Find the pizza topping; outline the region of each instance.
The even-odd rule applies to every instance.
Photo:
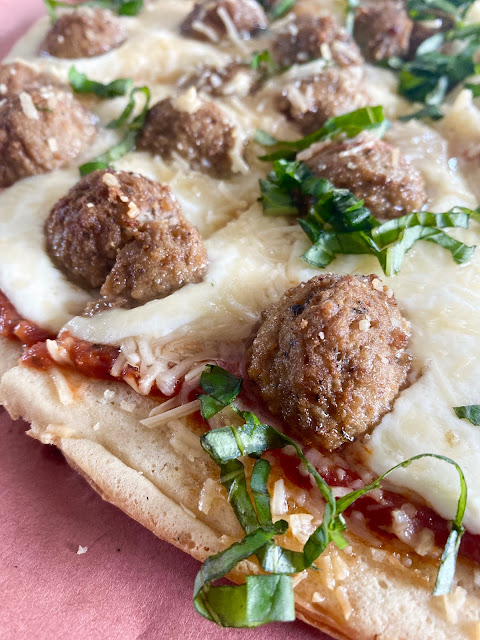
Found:
[[[397,469],[404,468],[423,458],[431,458],[446,462],[456,469],[460,482],[460,490],[455,517],[442,556],[433,593],[438,596],[448,594],[452,587],[458,550],[464,530],[462,525],[467,499],[467,488],[463,473],[458,464],[449,458],[435,454],[420,454],[402,462],[368,484],[337,498],[331,488],[304,454],[296,442],[267,424],[262,424],[253,413],[239,410],[233,403],[230,408],[245,421],[243,425],[214,429],[200,437],[203,448],[220,467],[220,481],[227,490],[230,503],[246,535],[241,542],[206,560],[196,578],[194,590],[194,606],[201,615],[225,626],[252,626],[278,619],[284,620],[293,596],[293,581],[285,579],[287,575],[301,572],[310,567],[323,554],[330,542],[334,542],[338,549],[346,549],[349,545],[343,534],[347,526],[344,514],[356,501],[380,488],[384,478]],[[271,467],[269,461],[260,457],[269,449],[286,449],[287,445],[300,460],[325,501],[321,522],[308,538],[302,551],[293,551],[280,546],[272,536],[286,533],[289,524],[283,519],[273,523],[268,485]],[[267,575],[247,576],[247,587],[228,587],[228,598],[215,598],[217,590],[211,583],[233,569],[235,563],[247,558],[249,553],[255,556]],[[335,589],[335,580],[346,573],[345,563],[334,563],[330,555],[319,560],[322,570],[328,565],[327,574],[333,573],[332,582],[327,588]],[[244,464],[236,458],[247,455],[257,459],[251,473],[249,494]],[[272,596],[272,588],[281,585],[277,594]]]
[[[91,93],[101,98],[112,98],[126,95],[132,88],[132,80],[129,78],[119,78],[107,84],[101,83],[90,79],[84,74],[80,72],[73,66],[69,69],[69,83],[75,93]]]
[[[257,79],[257,75],[252,67],[250,68],[244,64],[236,62],[232,62],[221,68],[210,66],[201,65],[191,74],[181,80],[179,84],[179,89],[186,90],[194,87],[200,92],[206,93],[215,97],[236,96],[244,97],[248,95]]]
[[[373,427],[392,406],[393,402],[406,381],[410,360],[405,351],[410,333],[409,325],[399,313],[394,297],[372,285],[376,278],[326,275],[316,277],[298,287],[289,290],[277,304],[270,307],[263,313],[263,322],[254,340],[247,372],[249,377],[256,382],[260,393],[270,410],[283,419],[291,432],[305,442],[331,450],[353,440]]]
[[[145,123],[138,136],[137,143],[138,149],[149,151],[169,160],[175,153],[186,158],[194,169],[208,173],[216,177],[228,177],[237,168],[233,164],[232,155],[241,141],[235,129],[220,109],[214,103],[201,100],[192,87],[183,100],[167,98],[154,105],[148,112]]]
[[[148,111],[150,100],[150,91],[147,86],[133,88],[130,93],[129,100],[121,115],[108,124],[106,128],[115,129],[124,129],[125,133],[124,138],[118,143],[95,159],[84,164],[79,167],[80,173],[83,176],[87,175],[93,171],[105,169],[109,168],[113,162],[118,160],[135,148],[136,143],[139,131],[144,124]],[[90,90],[94,89],[102,91],[106,90],[110,90],[111,86],[115,85],[117,89],[126,89],[125,83],[129,80],[119,79],[108,85],[103,89],[90,85]],[[143,108],[139,114],[132,116],[137,104],[136,99],[137,94],[143,96],[144,100]],[[91,82],[87,79],[87,85]]]
[[[480,405],[468,405],[464,406],[453,407],[455,413],[457,417],[467,419],[472,424],[476,426],[480,426]]]
[[[403,0],[387,0],[380,2],[373,0],[358,8],[355,16],[354,29],[354,35],[366,58],[373,63],[384,60],[392,56],[405,57],[409,50],[411,32],[412,34],[413,23],[406,10]]]
[[[382,218],[394,218],[422,208],[427,200],[424,181],[421,173],[410,164],[397,148],[371,134],[365,132],[352,139],[320,142],[298,156],[317,176],[329,180],[338,188],[349,189],[357,198],[362,199],[374,216]]]
[[[304,134],[309,134],[321,127],[329,118],[347,113],[368,105],[368,98],[362,82],[362,74],[356,69],[343,69],[335,67],[326,67],[324,71],[305,78],[294,80],[285,86],[277,100],[277,107],[280,112],[285,114],[287,118],[295,123]]]
[[[51,73],[40,71],[29,65],[23,62],[17,61],[4,63],[0,65],[0,100],[3,96],[18,94],[23,91],[44,86],[63,86],[63,84],[56,76]]]
[[[234,40],[238,37],[246,39],[267,27],[267,18],[260,4],[254,0],[204,0],[197,3],[181,24],[181,32],[184,36],[197,39],[218,42],[228,35]]]
[[[127,37],[127,33],[121,21],[111,11],[102,9],[93,9],[88,6],[80,9],[65,13],[53,24],[46,36],[40,48],[42,54],[47,54],[59,58],[73,59],[98,56],[122,45]]]
[[[337,188],[324,178],[316,178],[309,168],[300,161],[274,160],[274,169],[265,180],[260,180],[261,200],[266,215],[278,216],[301,215],[297,221],[314,245],[301,256],[308,263],[317,267],[327,267],[338,254],[371,254],[378,259],[386,275],[391,276],[400,270],[406,253],[420,240],[424,239],[439,245],[449,251],[457,264],[464,264],[470,260],[476,247],[467,245],[442,231],[446,227],[468,228],[471,218],[480,221],[480,211],[462,207],[454,207],[447,212],[435,214],[427,211],[415,212],[381,223],[355,195],[346,189]],[[287,147],[286,153],[290,156],[291,152]]]
[[[108,9],[120,15],[129,16],[135,16],[142,10],[144,4],[143,0],[84,0],[76,3],[77,7],[84,5],[88,7],[96,7],[104,9]],[[76,8],[71,2],[67,2],[60,0],[44,0],[46,10],[52,22],[55,22],[58,18],[56,8],[71,9]]]
[[[280,67],[289,67],[294,64],[301,64],[317,58],[323,58],[344,67],[361,64],[363,60],[359,50],[352,38],[344,29],[340,27],[334,18],[329,15],[317,15],[302,11],[293,21],[287,23],[283,30],[275,37],[272,48],[272,56],[275,63]]]
[[[109,307],[134,307],[153,299],[166,296],[190,282],[199,282],[206,271],[206,255],[200,235],[195,227],[186,221],[169,189],[139,175],[124,172],[96,171],[83,178],[52,209],[45,225],[46,248],[55,265],[65,273],[69,279],[85,288],[100,288],[100,300],[89,307],[90,312]]]
[[[93,116],[74,98],[72,94],[59,88],[51,87],[32,88],[17,95],[8,95],[0,105],[0,187],[6,187],[25,177],[48,172],[68,164],[87,146],[94,136]],[[57,143],[54,149],[48,141],[54,139]]]

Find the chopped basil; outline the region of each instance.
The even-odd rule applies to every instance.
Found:
[[[273,161],[282,158],[293,159],[297,152],[307,148],[317,142],[331,139],[338,136],[354,137],[365,130],[374,131],[379,137],[383,136],[390,123],[384,118],[383,107],[376,106],[374,107],[364,107],[346,114],[330,118],[325,122],[324,126],[311,134],[295,141],[278,140],[266,132],[260,130],[256,132],[255,140],[263,146],[280,146],[281,148],[273,153],[259,157],[264,161]]]
[[[415,112],[399,117],[398,120],[405,122],[409,121],[413,119],[420,119],[429,118],[433,120],[439,120],[443,118],[444,114],[437,105],[427,105]]]
[[[257,0],[258,2],[264,9],[272,20],[278,19],[287,13],[295,4],[296,0],[276,0],[272,2],[268,0]]]
[[[116,145],[103,154],[91,161],[80,166],[79,169],[81,175],[84,176],[96,170],[107,169],[111,164],[125,155],[130,151],[135,148],[136,139],[139,131],[143,125],[148,111],[150,99],[150,90],[146,87],[135,88],[131,91],[129,101],[120,117],[107,125],[108,128],[119,128],[125,125],[127,130],[123,139]],[[145,103],[142,111],[129,122],[128,119],[132,114],[135,107],[135,95],[139,93],[145,97]]]
[[[271,54],[268,50],[264,50],[260,52],[255,52],[252,57],[250,64],[251,69],[256,71],[260,71],[264,73],[264,75],[268,75],[276,70],[276,65]]]
[[[222,484],[226,487],[230,501],[239,521],[246,533],[246,537],[226,550],[206,560],[196,578],[194,592],[194,604],[198,613],[222,626],[251,627],[273,621],[294,619],[292,581],[288,574],[296,573],[310,567],[332,541],[340,550],[349,544],[343,535],[346,525],[343,514],[357,499],[380,487],[383,479],[397,469],[407,467],[415,461],[427,457],[443,461],[454,466],[459,476],[460,493],[455,516],[442,556],[433,593],[442,596],[450,591],[454,576],[457,555],[463,530],[462,523],[467,501],[467,488],[463,472],[457,463],[441,455],[425,453],[414,456],[390,469],[370,484],[337,499],[329,486],[305,456],[297,443],[267,424],[262,424],[253,413],[241,411],[231,404],[233,410],[245,420],[245,425],[225,427],[205,433],[201,438],[202,447],[220,467]],[[267,450],[282,448],[288,445],[293,446],[297,456],[314,479],[326,503],[322,522],[306,542],[302,552],[291,551],[275,544],[273,536],[287,532],[288,526],[284,521],[272,522],[267,484],[270,471],[270,463],[261,457]],[[237,563],[255,555],[268,575],[246,577],[246,586],[211,586],[212,582],[226,575]],[[250,480],[250,489],[255,505],[251,501],[243,465],[237,458],[246,455],[257,457]],[[224,384],[220,371],[216,371],[216,378],[208,377],[204,390],[211,389],[218,397],[224,393]],[[230,381],[231,373],[224,371],[224,378]],[[221,380],[219,388],[215,388],[215,379]],[[240,388],[241,380],[237,379],[236,387]],[[212,367],[205,372],[210,376]]]
[[[326,268],[338,254],[365,254],[375,256],[388,277],[400,271],[404,257],[418,240],[427,240],[442,247],[451,253],[456,263],[463,264],[470,260],[475,248],[462,243],[440,230],[446,227],[468,228],[470,217],[478,220],[479,212],[462,207],[455,207],[444,213],[416,212],[382,223],[370,214],[369,209],[348,190],[336,188],[327,180],[315,176],[305,164],[297,161],[275,160],[272,172],[264,179],[260,180],[261,201],[265,214],[274,216],[297,215],[299,224],[314,245],[301,256],[307,263],[320,268]]]
[[[464,17],[469,8],[470,8],[476,0],[407,0],[406,5],[410,15],[413,19],[426,20],[433,19],[444,16],[449,16],[457,20]]]
[[[69,82],[73,90],[77,93],[92,93],[101,98],[107,99],[125,95],[132,89],[132,80],[128,78],[120,78],[115,80],[108,84],[104,84],[90,79],[84,74],[80,72],[73,66],[69,69]]]
[[[480,24],[464,25],[460,24],[456,28],[443,32],[436,33],[426,40],[418,47],[415,58],[410,61],[405,61],[397,57],[390,58],[386,63],[388,67],[399,72],[399,82],[398,89],[399,93],[411,101],[424,103],[429,106],[437,106],[442,103],[446,95],[459,84],[480,70],[475,57],[480,45]],[[462,49],[454,54],[449,54],[439,51],[443,44],[455,41],[464,43]],[[428,111],[426,116],[431,117]]]
[[[77,9],[80,6],[109,9],[119,15],[128,16],[136,16],[143,8],[143,0],[89,0],[75,4],[58,0],[44,0],[44,2],[46,9],[51,21],[55,22],[58,18],[56,11],[57,8]]]
[[[476,83],[465,83],[465,88],[469,89],[472,93],[474,98],[480,97],[480,84]]]
[[[283,574],[256,575],[246,576],[246,584],[234,586],[212,586],[211,583],[221,578],[231,571],[238,563],[256,554],[276,535],[283,533],[286,529],[286,522],[278,521],[273,530],[258,529],[247,535],[241,542],[235,543],[226,550],[208,558],[203,564],[195,580],[193,601],[196,611],[204,617],[224,627],[255,627],[272,621],[293,621],[295,617],[293,586],[291,577]]]
[[[453,407],[453,409],[458,418],[466,419],[476,426],[480,426],[480,405],[468,405],[464,406]]]
[[[355,17],[356,10],[360,5],[360,0],[347,0],[346,19],[346,30],[351,34],[353,34]]]
[[[200,384],[205,391],[207,395],[200,395],[201,411],[203,418],[208,420],[227,406],[231,404],[238,395],[241,389],[242,381],[237,378],[221,367],[214,365],[207,365],[200,378]]]

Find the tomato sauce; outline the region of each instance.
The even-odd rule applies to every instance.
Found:
[[[30,346],[38,342],[42,342],[49,338],[53,337],[50,333],[42,329],[34,323],[24,319],[21,316],[13,305],[4,294],[0,290],[0,336],[4,337],[8,339],[17,340],[23,345]]]
[[[387,541],[397,537],[393,531],[393,512],[407,503],[415,509],[410,517],[411,530],[413,534],[418,533],[425,528],[433,531],[435,545],[443,549],[450,531],[450,524],[432,509],[426,506],[420,505],[402,495],[390,491],[382,490],[382,501],[378,501],[368,494],[356,500],[353,504],[345,513],[347,517],[354,511],[360,512],[364,517],[367,528],[381,538]],[[287,455],[280,450],[276,450],[273,455],[281,467],[283,474],[293,485],[307,490],[311,489],[312,485],[309,477],[301,473],[300,468],[301,461],[294,455]],[[360,477],[353,471],[337,467],[330,467],[326,472],[322,471],[320,475],[331,487],[343,486],[348,487]],[[466,531],[462,537],[458,554],[480,565],[480,535],[476,535]]]

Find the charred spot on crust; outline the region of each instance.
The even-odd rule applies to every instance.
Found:
[[[46,249],[53,262],[72,281],[85,288],[100,288],[100,299],[87,308],[88,313],[111,307],[135,307],[151,300],[164,297],[188,283],[201,281],[206,271],[207,259],[200,232],[182,216],[178,204],[168,188],[136,174],[103,170],[86,175],[54,206],[45,224]]]
[[[396,397],[405,384],[411,361],[405,350],[410,333],[409,323],[403,318],[391,293],[386,290],[376,276],[341,276],[330,274],[318,276],[286,292],[282,299],[264,312],[263,321],[252,344],[247,365],[248,376],[256,383],[260,394],[270,410],[284,420],[289,432],[303,442],[329,450],[333,450],[367,432],[390,410]],[[304,307],[303,313],[295,314],[291,309]],[[358,308],[362,309],[362,314],[355,313]],[[305,307],[307,296],[311,302]]]

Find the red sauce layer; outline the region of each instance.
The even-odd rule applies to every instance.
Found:
[[[382,489],[381,503],[368,494],[356,500],[354,504],[344,513],[348,516],[354,511],[360,512],[364,517],[368,529],[380,537],[389,540],[397,537],[393,532],[393,512],[402,508],[407,502],[415,511],[409,516],[413,535],[425,528],[433,531],[435,545],[443,549],[450,531],[450,524],[432,509],[409,500],[403,495]],[[286,454],[281,451],[275,451],[275,457],[278,461],[286,478],[294,485],[307,490],[312,488],[310,477],[301,473],[300,468],[301,461],[295,456]],[[349,487],[353,481],[361,479],[359,475],[348,469],[343,469],[338,473],[340,467],[332,467],[325,471],[321,471],[321,475],[330,487]],[[462,537],[459,549],[459,554],[480,565],[480,535],[476,535],[466,531]]]
[[[42,329],[34,323],[24,319],[4,294],[0,290],[0,336],[21,342],[23,345],[30,346],[53,337],[50,333]]]
[[[21,316],[5,295],[0,290],[0,336],[21,342],[25,349],[21,359],[23,363],[35,369],[44,371],[53,366],[62,366],[77,370],[88,378],[120,380],[111,376],[110,371],[120,352],[119,348],[106,345],[94,344],[74,337],[65,332],[56,337]],[[371,531],[386,539],[393,538],[393,512],[405,505],[406,497],[383,489],[381,503],[368,495],[358,499],[350,509],[362,513],[368,526]],[[415,513],[411,517],[414,529],[418,526],[418,531],[426,527],[433,531],[436,546],[444,547],[450,528],[448,522],[431,509],[408,501],[415,509]],[[294,456],[288,455],[276,450],[275,455],[287,479],[294,485],[307,490],[311,488],[310,478],[299,471],[300,461]],[[360,478],[356,473],[348,469],[332,468],[321,475],[330,486],[343,486],[347,487]],[[458,553],[480,565],[480,536],[465,532]],[[70,362],[62,365],[55,361],[48,351],[45,340],[55,338],[60,349],[68,355]],[[121,374],[121,380],[130,377],[137,381],[139,374],[134,367],[127,364]],[[199,413],[190,418],[197,428],[205,428],[206,423]],[[150,395],[163,396],[155,387]],[[187,400],[195,399],[197,389]],[[179,394],[181,385],[174,391]]]

